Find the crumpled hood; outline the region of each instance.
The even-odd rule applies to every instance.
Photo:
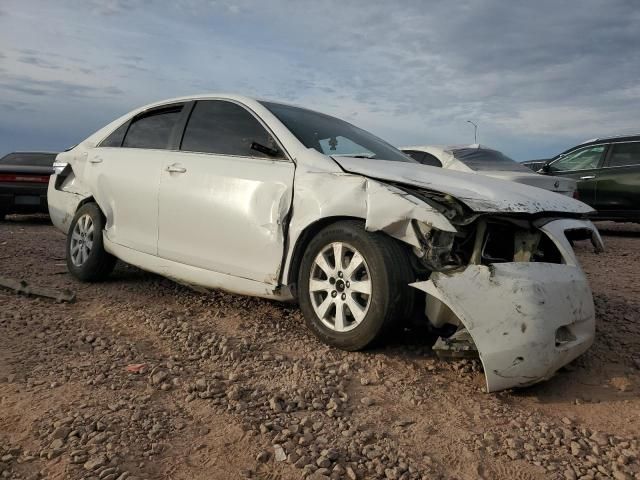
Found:
[[[476,212],[531,213],[549,212],[583,214],[594,212],[590,206],[566,196],[526,185],[475,174],[442,169],[417,163],[401,162],[337,156],[332,158],[346,171],[377,179],[411,185],[451,195]]]

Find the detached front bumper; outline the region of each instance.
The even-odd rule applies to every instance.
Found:
[[[592,295],[586,278],[579,266],[566,235],[569,230],[591,230],[593,243],[597,250],[602,248],[600,237],[591,222],[574,220],[556,220],[539,227],[558,247],[563,257],[563,264],[527,262],[496,263],[489,265],[470,265],[457,273],[433,273],[428,281],[419,282],[412,285],[427,293],[427,311],[433,324],[456,323],[468,331],[477,349],[484,368],[488,392],[532,384],[548,379],[559,369],[586,351],[593,343],[595,331],[595,316]]]
[[[528,385],[548,379],[559,369],[587,350],[594,341],[595,317],[592,296],[585,277],[580,268],[563,265],[522,263],[505,263],[489,266],[473,265],[457,275],[434,274],[429,281],[413,285],[429,294],[427,301],[438,301],[446,305],[467,329],[475,344],[484,368],[488,392]]]

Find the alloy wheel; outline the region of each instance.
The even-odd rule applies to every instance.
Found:
[[[343,242],[333,242],[321,250],[314,260],[309,281],[309,293],[312,305],[317,316],[327,328],[339,332],[347,332],[358,326],[364,319],[370,306],[372,295],[372,283],[368,266],[362,254],[352,246]]]
[[[88,213],[79,218],[74,227],[72,234],[70,246],[70,253],[72,262],[74,266],[79,267],[85,263],[89,256],[93,247],[94,233],[94,226],[92,218]]]

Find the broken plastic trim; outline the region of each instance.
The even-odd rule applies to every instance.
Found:
[[[582,239],[588,230],[596,252],[603,248],[599,234],[591,222],[569,219],[557,219],[544,223],[537,232],[526,231],[514,237],[514,261],[480,266],[485,222],[481,220],[477,228],[472,263],[463,270],[454,273],[434,272],[427,281],[417,282],[411,285],[427,293],[426,314],[431,324],[438,328],[447,324],[457,326],[459,331],[447,339],[439,339],[433,349],[449,357],[471,353],[471,349],[455,337],[460,332],[468,332],[484,366],[488,392],[535,383],[549,378],[560,368],[587,350],[593,341],[595,330],[595,313],[590,289],[569,242],[567,232],[579,231]],[[563,263],[531,262],[531,253],[543,235],[550,238],[562,256]]]
[[[429,280],[411,285],[427,293],[427,303],[441,303],[444,308],[442,312],[450,311],[471,335],[484,368],[488,392],[532,384],[549,378],[560,368],[587,350],[593,341],[595,329],[595,314],[590,290],[585,277],[579,268],[558,264],[532,263],[502,263],[490,266],[474,265],[454,274],[434,273]],[[556,332],[561,327],[567,328],[575,339],[557,346]]]

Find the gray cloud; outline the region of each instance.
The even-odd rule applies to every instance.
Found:
[[[39,43],[16,38],[16,62],[42,68],[41,76],[25,79],[20,70],[9,65],[13,57],[2,60],[8,71],[0,80],[0,87],[16,95],[84,98],[125,96],[121,103],[132,107],[153,99],[212,89],[237,92],[299,103],[351,119],[396,143],[459,143],[469,138],[468,118],[480,122],[481,138],[517,157],[542,156],[587,137],[637,129],[637,106],[640,99],[640,37],[637,33],[640,11],[633,0],[562,2],[548,0],[506,3],[500,0],[408,0],[393,4],[363,0],[329,0],[324,2],[179,0],[169,3],[158,0],[72,0],[60,9],[55,29],[68,32],[58,43],[57,36],[43,35]],[[78,107],[87,110],[91,102],[78,102]]]
[[[6,75],[0,81],[0,88],[11,92],[15,92],[32,96],[48,96],[60,98],[80,98],[85,97],[102,98],[121,94],[124,92],[120,88],[113,86],[102,87],[85,85],[61,80],[39,80],[28,76]]]
[[[53,69],[56,70],[60,68],[60,66],[44,59],[36,55],[23,55],[17,58],[19,62],[36,66],[43,68]]]

